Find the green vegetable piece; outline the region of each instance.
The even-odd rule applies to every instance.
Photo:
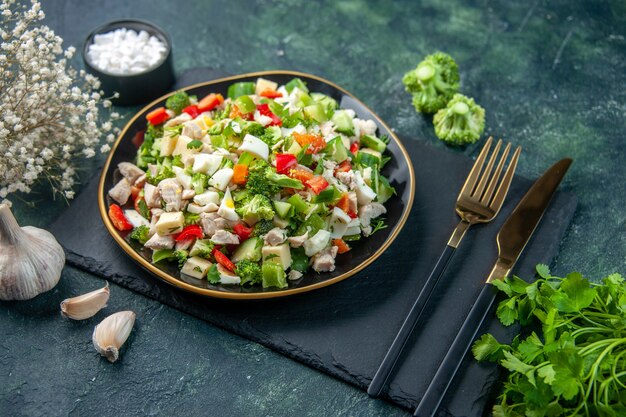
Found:
[[[480,138],[485,126],[485,112],[483,108],[474,102],[474,100],[460,94],[455,94],[447,106],[436,113],[433,119],[436,136],[448,144],[455,145],[471,144],[475,142]]]
[[[287,286],[286,274],[281,265],[273,262],[269,262],[267,263],[263,263],[262,268],[262,284],[263,288],[277,287],[278,288],[286,288]]]
[[[261,268],[259,264],[246,259],[236,262],[235,274],[241,278],[241,285],[245,285],[248,284],[252,285],[262,283],[262,273]]]
[[[325,109],[320,103],[315,103],[304,107],[303,111],[305,115],[319,123],[325,123],[328,119]]]
[[[235,101],[236,106],[237,106],[242,113],[250,113],[255,111],[256,110],[256,106],[251,98],[247,95],[242,95],[238,97],[237,97]]]
[[[174,257],[174,250],[168,249],[162,249],[160,250],[155,250],[152,255],[152,263],[157,263],[161,261],[166,260],[173,259]]]
[[[298,271],[305,274],[309,267],[309,257],[305,253],[305,249],[301,247],[299,248],[291,248],[291,256],[292,260],[291,269]]]
[[[256,160],[249,165],[249,172],[245,188],[253,195],[259,194],[272,199],[277,193],[281,191],[282,187],[268,180],[267,175],[276,172],[264,161],[260,160]]]
[[[335,130],[348,136],[354,136],[354,126],[352,117],[348,114],[346,110],[338,110],[334,112],[331,120],[335,126]]]
[[[194,173],[193,175],[192,173],[191,183],[192,187],[193,187],[196,194],[200,194],[203,193],[208,186],[208,182],[209,178],[206,174],[202,173]]]
[[[458,67],[453,58],[446,54],[441,52],[437,52],[424,58],[414,70],[407,72],[404,76],[402,81],[405,86],[407,91],[413,94],[413,104],[418,112],[427,113],[434,113],[446,106],[446,104],[458,90],[460,81]]]
[[[338,163],[345,161],[348,157],[348,150],[346,149],[340,136],[337,136],[329,141],[325,147],[324,151],[329,158]]]
[[[271,201],[265,195],[257,194],[248,202],[241,207],[236,209],[237,212],[247,224],[254,224],[261,220],[272,220],[275,214]]]
[[[377,181],[376,190],[377,196],[376,201],[382,204],[389,200],[392,196],[396,194],[395,188],[391,186],[387,178],[379,174],[377,177]]]
[[[362,148],[357,152],[356,159],[356,163],[362,166],[368,167],[372,167],[373,169],[378,170],[381,164],[381,160],[380,153],[377,152],[368,148]]]
[[[194,139],[187,144],[187,149],[199,149],[201,148],[203,144],[202,141],[195,139]]]
[[[141,216],[149,220],[151,219],[150,212],[150,211],[144,198],[140,198],[137,204],[139,209],[139,214],[140,212]]]
[[[238,160],[237,164],[242,164],[247,166],[255,159],[254,155],[246,151],[244,151],[240,156]]]
[[[329,186],[323,190],[316,196],[312,200],[313,203],[322,203],[333,204],[337,202],[341,198],[342,194],[338,189],[333,186]]]
[[[334,113],[334,112],[338,107],[337,101],[332,98],[331,97],[321,93],[316,93],[309,93],[313,101],[322,105],[326,116],[326,120],[330,119]]]
[[[231,261],[235,263],[245,260],[256,262],[261,261],[263,242],[261,238],[257,237],[251,237],[239,245],[231,257]]]
[[[214,284],[218,284],[220,281],[220,275],[216,264],[213,264],[207,273],[207,279],[209,283]]]
[[[172,95],[167,99],[165,104],[166,108],[171,110],[175,112],[176,114],[180,114],[184,108],[190,105],[190,99],[187,93],[183,91],[178,91]]]
[[[255,93],[255,82],[238,82],[230,85],[227,92],[227,96],[232,99],[235,99],[241,96],[246,95],[250,95]]]
[[[191,249],[189,255],[192,256],[198,256],[207,259],[213,259],[212,252],[215,246],[209,239],[197,239]]]
[[[301,181],[291,178],[286,175],[277,173],[273,171],[268,171],[267,175],[267,179],[274,184],[281,187],[286,188],[291,188],[299,190],[304,189],[304,186]]]
[[[309,204],[299,195],[295,194],[293,195],[287,199],[287,203],[288,203],[293,206],[296,212],[299,213],[306,213],[310,208]]]
[[[135,240],[137,241],[142,245],[144,245],[149,239],[149,227],[145,225],[141,225],[133,229],[132,233],[130,234],[130,238]]]
[[[295,211],[294,206],[287,202],[275,201],[273,201],[273,203],[276,213],[280,217],[284,219],[288,219],[292,217]]]
[[[305,82],[298,78],[294,78],[289,83],[285,84],[285,88],[289,94],[290,93],[294,90],[293,89],[297,87],[300,90],[305,93],[306,93],[310,92],[306,86]]]
[[[253,235],[257,237],[260,236],[267,234],[270,230],[274,228],[274,225],[272,220],[262,220],[260,221],[254,225],[253,234]]]
[[[360,234],[356,234],[354,235],[349,235],[343,236],[343,238],[342,239],[347,242],[352,241],[356,241],[360,240],[361,236]]]
[[[387,144],[380,139],[374,136],[367,135],[363,135],[360,140],[363,146],[370,148],[381,153],[382,153],[386,150]]]
[[[221,148],[228,149],[229,145],[226,137],[227,136],[219,134],[221,135],[210,135],[210,139],[211,145],[215,148]]]
[[[308,231],[310,237],[316,234],[320,229],[324,229],[326,225],[325,221],[317,214],[313,214],[300,225],[296,232],[298,236],[302,235]]]

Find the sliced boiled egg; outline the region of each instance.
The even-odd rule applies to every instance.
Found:
[[[233,199],[231,195],[230,189],[227,188],[217,213],[219,216],[227,220],[235,221],[239,220],[239,216],[235,210],[235,204]]]
[[[269,156],[269,148],[267,144],[258,138],[250,134],[246,134],[241,145],[238,148],[241,152],[245,151],[249,152],[258,157],[267,161]]]

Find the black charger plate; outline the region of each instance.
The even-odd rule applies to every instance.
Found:
[[[108,231],[128,255],[140,265],[157,277],[179,288],[202,295],[221,298],[238,299],[255,299],[280,297],[313,290],[330,285],[350,277],[363,269],[381,255],[391,244],[405,224],[413,202],[415,182],[413,169],[409,156],[401,142],[386,124],[365,105],[344,89],[324,79],[308,74],[290,71],[268,71],[229,77],[193,85],[184,89],[188,94],[202,97],[212,92],[226,95],[227,89],[233,82],[254,81],[260,77],[284,84],[296,76],[305,81],[310,91],[320,92],[335,98],[342,108],[353,109],[360,119],[372,119],[377,123],[379,135],[386,135],[391,139],[387,148],[392,157],[391,161],[385,166],[382,172],[396,189],[397,194],[384,204],[387,209],[386,220],[388,227],[367,238],[351,243],[352,251],[337,257],[336,270],[330,273],[317,274],[311,270],[299,280],[289,283],[288,289],[282,289],[209,284],[207,280],[199,280],[181,274],[174,264],[160,263],[156,265],[151,263],[150,251],[143,249],[136,242],[129,240],[129,232],[121,232],[115,229],[107,215],[108,207],[111,201],[107,191],[118,181],[117,165],[121,162],[134,160],[137,148],[133,141],[137,133],[145,130],[146,116],[151,110],[163,105],[170,94],[157,99],[138,112],[127,124],[114,144],[103,169],[99,185],[98,202],[101,216]]]

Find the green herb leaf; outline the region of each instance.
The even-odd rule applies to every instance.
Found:
[[[187,148],[190,149],[197,149],[201,148],[203,144],[202,141],[195,139],[193,140],[187,144]]]

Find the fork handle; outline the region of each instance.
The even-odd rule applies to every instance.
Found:
[[[368,388],[368,395],[375,397],[379,396],[381,392],[398,361],[399,357],[422,314],[440,277],[445,270],[456,249],[457,248],[448,244],[440,256],[418,297],[412,307],[376,373]]]

